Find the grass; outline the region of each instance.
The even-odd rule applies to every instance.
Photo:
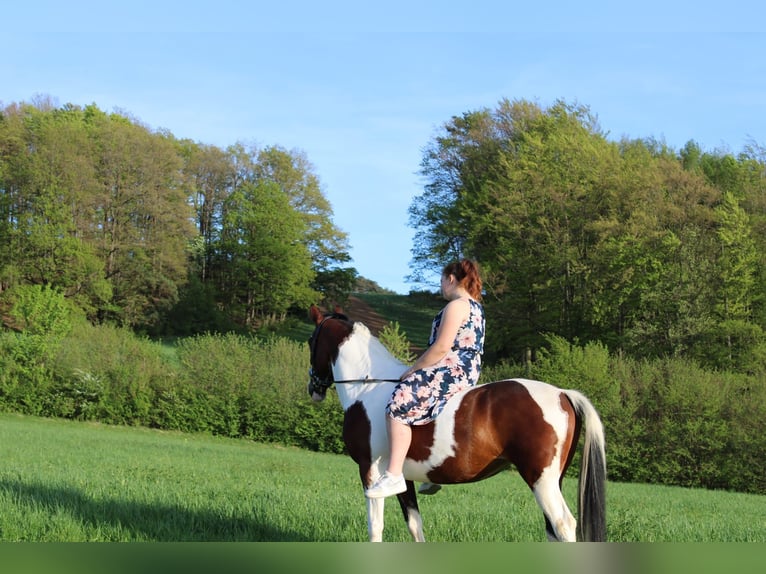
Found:
[[[366,517],[363,496],[354,464],[348,457],[207,436],[0,414],[0,541],[68,542],[77,541],[123,542],[128,541],[235,541],[350,542],[366,540]],[[766,542],[766,496],[653,486],[609,483],[608,488],[608,528],[611,541],[680,542]],[[447,487],[436,496],[419,498],[428,540],[447,542],[544,541],[542,518],[530,492],[514,473],[505,474],[481,483]],[[397,503],[387,502],[385,541],[409,542]],[[565,479],[565,494],[574,510],[576,478]]]
[[[439,295],[431,295],[424,293],[408,296],[404,296],[392,294],[372,293],[358,293],[354,295],[368,304],[380,315],[390,320],[398,322],[401,330],[406,334],[407,338],[413,345],[425,347],[428,341],[433,318],[446,303]]]

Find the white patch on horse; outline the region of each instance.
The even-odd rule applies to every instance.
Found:
[[[338,397],[345,410],[356,401],[362,401],[370,421],[371,427],[370,444],[374,475],[379,466],[385,468],[389,450],[386,426],[386,406],[394,390],[395,382],[363,382],[368,379],[398,379],[408,366],[391,355],[382,343],[374,337],[364,324],[356,322],[350,335],[338,348],[338,356],[333,368],[333,376],[336,381],[348,380],[359,381],[347,384],[335,384]]]
[[[434,421],[434,439],[430,449],[430,457],[424,461],[415,461],[411,459],[406,459],[404,467],[404,473],[407,478],[422,482],[428,480],[427,473],[431,470],[443,464],[447,459],[455,456],[456,443],[454,434],[455,424],[455,415],[465,395],[476,387],[472,387],[459,392],[449,399],[444,408]]]
[[[556,476],[560,474],[559,470],[562,465],[562,459],[563,447],[567,434],[569,414],[561,406],[562,390],[544,382],[525,379],[513,379],[526,387],[532,397],[542,410],[544,420],[552,426],[557,437],[555,453],[549,465],[544,471],[537,484],[543,483],[545,475],[552,473]]]

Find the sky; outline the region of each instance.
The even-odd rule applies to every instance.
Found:
[[[220,0],[102,2],[37,0],[31,3],[5,3],[0,13],[0,108],[44,96],[58,104],[95,105],[105,111],[127,113],[151,129],[169,130],[174,136],[224,148],[236,143],[301,151],[310,162],[333,211],[333,223],[348,235],[353,265],[361,275],[399,293],[439,286],[410,283],[414,229],[409,226],[408,209],[424,188],[419,169],[425,147],[453,116],[496,106],[502,99],[534,101],[544,108],[559,100],[588,107],[610,139],[655,138],[676,149],[693,139],[706,151],[740,152],[747,144],[766,145],[766,5],[760,0],[675,2],[652,0],[631,3],[587,0],[520,3],[512,0],[390,0],[385,2]]]

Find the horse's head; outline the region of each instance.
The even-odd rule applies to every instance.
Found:
[[[320,401],[324,399],[328,388],[333,384],[332,366],[337,359],[339,347],[343,340],[348,337],[353,328],[353,322],[337,307],[333,313],[324,313],[316,306],[312,305],[309,312],[312,320],[316,326],[309,340],[310,360],[308,391],[313,400]]]

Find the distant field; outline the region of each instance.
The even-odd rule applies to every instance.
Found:
[[[371,293],[356,294],[356,296],[367,303],[379,314],[390,321],[398,322],[401,330],[406,334],[408,340],[414,345],[422,347],[426,346],[429,338],[432,321],[435,315],[446,303],[439,295],[430,296],[423,294],[411,296]]]
[[[0,541],[56,542],[61,541],[366,541],[366,521],[363,496],[354,464],[348,457],[212,437],[0,414]],[[608,539],[618,542],[766,542],[766,496],[667,487],[610,483],[608,487]],[[420,498],[427,540],[447,542],[544,541],[543,520],[532,496],[517,474],[505,474],[474,485],[449,486],[436,496]],[[396,502],[387,503],[385,541],[409,541]],[[576,477],[565,479],[565,493],[574,510]]]

